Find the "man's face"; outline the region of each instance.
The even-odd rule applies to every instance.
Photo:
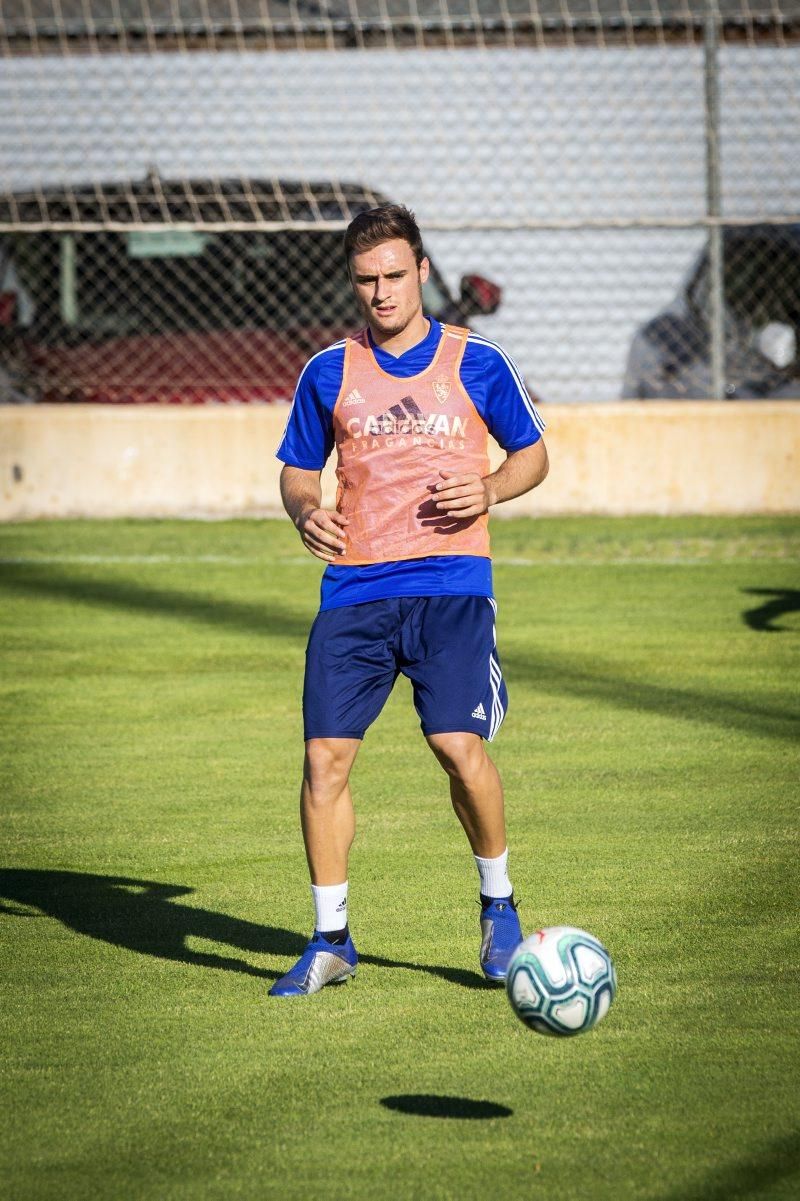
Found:
[[[373,249],[352,255],[349,263],[351,281],[360,309],[377,339],[384,340],[402,333],[422,312],[421,286],[429,276],[429,261],[424,257],[418,269],[411,246],[404,239],[395,239],[380,244]]]

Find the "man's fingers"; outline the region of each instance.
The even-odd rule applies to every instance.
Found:
[[[315,531],[308,528],[304,534],[304,541],[308,544],[327,550],[336,550],[344,545],[343,541],[338,540],[334,535],[328,534],[323,531]]]
[[[438,511],[463,516],[472,516],[488,510],[488,500],[484,481],[478,474],[453,477],[443,484],[437,485],[435,496],[435,505]]]
[[[328,563],[336,561],[346,550],[345,530],[348,524],[348,519],[336,511],[317,508],[307,512],[298,525],[298,530],[305,548],[316,557]]]
[[[452,509],[440,510],[436,518],[430,520],[434,522],[463,522],[487,512],[485,508],[482,504],[472,504],[469,507],[457,510]]]
[[[340,557],[328,551],[324,552],[306,544],[306,549],[315,557],[327,563],[335,562]]]
[[[329,515],[323,515],[310,518],[306,528],[310,527],[322,532],[332,537],[337,540],[343,540],[343,529],[330,519]]]
[[[332,556],[337,557],[344,553],[345,547],[345,543],[336,539],[330,535],[325,535],[321,533],[317,535],[311,532],[306,532],[303,539],[306,546],[310,549],[321,551]]]
[[[348,520],[335,512],[318,509],[308,514],[301,528],[301,537],[304,544],[311,553],[327,562],[333,562],[344,553],[346,546],[344,535],[344,529]]]
[[[442,492],[458,486],[473,484],[481,481],[481,477],[475,473],[471,473],[466,475],[457,475],[441,471],[439,472],[444,482],[437,484],[434,489],[438,492]]]
[[[483,511],[485,504],[483,497],[477,497],[472,495],[454,499],[450,501],[438,502],[437,507],[440,511],[449,512],[460,512],[463,516],[463,511],[469,509],[473,509],[477,512]]]
[[[320,539],[326,544],[333,546],[344,545],[344,529],[332,519],[333,515],[323,510],[318,510],[309,515],[303,530],[311,536]]]
[[[477,506],[476,511],[481,512],[488,508],[486,490],[482,477],[476,473],[465,475],[451,475],[433,488],[435,508],[444,512],[459,510],[471,505]],[[440,472],[441,477],[447,477],[448,473]]]
[[[467,496],[478,497],[484,495],[484,490],[482,482],[478,481],[447,489],[437,493],[435,498],[437,503],[443,501],[447,501]]]
[[[308,536],[304,536],[303,542],[307,549],[314,555],[327,561],[333,561],[340,557],[344,550],[343,546],[332,547],[318,539]]]

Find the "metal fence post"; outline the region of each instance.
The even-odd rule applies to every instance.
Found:
[[[724,324],[724,257],[722,228],[719,220],[721,216],[721,192],[718,59],[719,33],[716,0],[704,0],[704,82],[705,104],[706,180],[706,203],[709,228],[709,294],[712,394],[715,399],[724,399],[726,383]]]

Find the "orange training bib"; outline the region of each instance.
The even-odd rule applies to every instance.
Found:
[[[489,474],[488,429],[460,381],[459,370],[469,332],[463,328],[445,326],[431,366],[414,377],[396,378],[379,368],[365,330],[346,341],[343,383],[332,415],[338,462],[337,510],[350,520],[345,532],[348,548],[336,563],[358,565],[439,555],[472,555],[489,557],[488,514],[463,520],[435,510],[435,485],[441,481],[440,472]]]

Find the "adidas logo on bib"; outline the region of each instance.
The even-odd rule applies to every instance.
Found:
[[[487,720],[485,711],[482,703],[479,703],[477,707],[473,710],[471,716],[475,719],[486,721]]]
[[[365,399],[358,389],[354,388],[343,401],[343,407],[362,404],[365,403]]]

